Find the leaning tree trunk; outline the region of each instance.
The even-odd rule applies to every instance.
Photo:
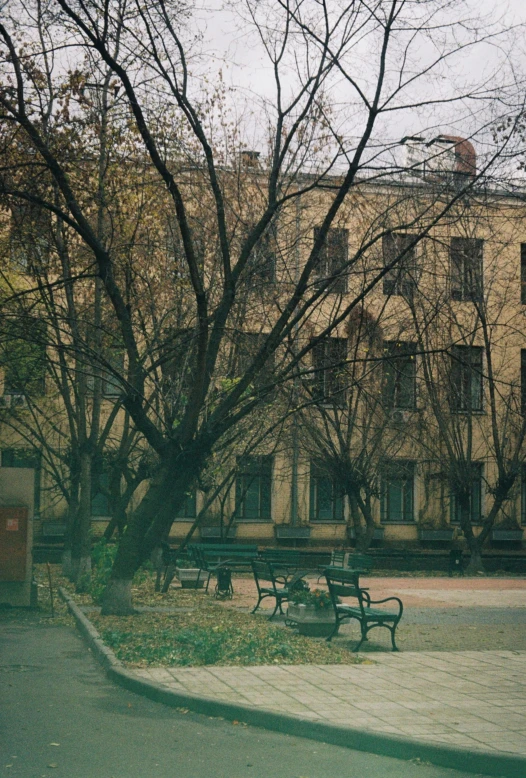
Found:
[[[124,533],[120,541],[109,581],[103,596],[102,607],[102,614],[127,615],[135,612],[132,604],[131,593],[132,580],[137,570],[150,556],[153,550],[169,532],[176,510],[184,501],[188,488],[194,483],[200,469],[195,457],[188,456],[183,466],[180,461],[175,463],[179,470],[174,473],[174,464],[161,466],[151,482],[147,492],[138,507],[130,517]]]

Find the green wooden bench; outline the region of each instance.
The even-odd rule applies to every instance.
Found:
[[[327,639],[329,641],[336,635],[342,622],[348,619],[354,619],[359,622],[361,631],[361,639],[352,651],[358,651],[363,641],[367,640],[368,631],[376,627],[385,627],[390,631],[393,651],[398,651],[395,641],[396,628],[403,614],[403,603],[398,597],[392,597],[376,601],[372,600],[367,590],[360,587],[358,572],[342,567],[330,567],[325,570],[325,575],[335,614],[335,626],[333,631]],[[382,603],[397,603],[397,609],[388,610],[372,607]],[[355,600],[352,604],[341,602],[341,597]]]
[[[269,620],[275,616],[278,610],[283,616],[282,603],[288,601],[291,595],[299,588],[305,588],[303,581],[303,577],[305,573],[297,572],[288,580],[282,578],[270,562],[263,560],[254,560],[251,565],[258,594],[258,601],[252,612],[253,613],[258,609],[262,600],[269,597],[275,599],[275,607],[273,612],[269,618]]]
[[[230,567],[250,567],[251,562],[258,557],[258,546],[254,544],[232,544],[234,543],[218,544],[214,543],[212,544],[189,544],[187,548],[188,553],[196,562],[198,566],[206,569],[206,565],[215,565],[228,563]]]
[[[264,561],[269,562],[277,567],[299,567],[302,562],[301,552],[293,549],[281,549],[265,548],[260,553],[260,559]]]

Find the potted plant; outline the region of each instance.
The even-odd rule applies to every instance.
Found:
[[[328,637],[334,629],[335,615],[331,599],[328,591],[317,589],[310,591],[299,591],[293,595],[294,599],[290,601],[287,613],[287,620],[294,623],[297,627],[300,634],[313,637]]]
[[[182,588],[193,589],[203,588],[209,575],[205,570],[195,567],[195,562],[187,558],[180,558],[177,560],[176,571],[176,575],[181,584]]]

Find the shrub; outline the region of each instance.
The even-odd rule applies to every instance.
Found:
[[[302,591],[294,592],[293,598],[290,599],[296,604],[302,604],[314,606],[317,609],[327,609],[332,607],[332,602],[329,593],[325,590],[315,589],[311,591]]]

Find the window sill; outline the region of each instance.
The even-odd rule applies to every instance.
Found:
[[[251,524],[273,524],[273,518],[263,519],[262,518],[256,519],[248,519],[244,518],[236,517],[236,523]]]
[[[414,519],[412,520],[391,520],[383,517],[382,521],[382,525],[390,526],[395,525],[416,525],[416,521]]]

